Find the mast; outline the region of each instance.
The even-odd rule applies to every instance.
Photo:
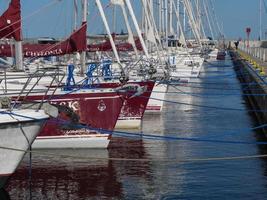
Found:
[[[180,18],[178,10],[175,6],[175,4],[173,0],[170,0],[170,3],[173,4],[174,8],[174,12],[176,16],[177,20],[177,25],[179,29],[179,33],[180,31],[179,36],[180,36],[179,39],[181,43],[185,45],[186,49],[187,48],[186,39],[185,40],[184,30],[183,32],[181,21],[178,19]]]
[[[121,7],[125,22],[128,33],[128,41],[133,47],[134,51],[136,55],[136,57],[138,57],[138,53],[134,38],[133,33],[128,20],[127,13],[125,8],[125,4],[124,3],[121,5],[119,6]]]
[[[201,24],[200,19],[201,21],[200,11],[200,7],[199,0],[196,0],[196,10],[197,22],[196,23],[198,32],[200,33],[201,31],[200,22]]]
[[[113,18],[112,22],[113,28],[113,33],[116,33],[116,5],[113,5]]]
[[[168,0],[165,0],[165,33],[166,47],[168,47]]]
[[[164,29],[164,1],[166,0],[161,0],[161,35],[163,39],[164,37],[164,32],[165,34]]]
[[[191,2],[188,0],[184,0],[185,5],[189,21],[189,23],[193,33],[196,40],[199,44],[201,47],[200,33],[197,27],[196,21],[195,17],[193,13],[192,6]]]
[[[215,37],[212,27],[210,20],[210,14],[207,6],[207,2],[205,0],[204,3],[204,9],[207,20],[211,35],[213,40],[215,40]]]
[[[112,48],[113,52],[118,63],[120,63],[119,55],[118,54],[113,38],[111,34],[109,26],[107,22],[107,20],[105,16],[103,8],[101,3],[100,0],[96,0],[96,3],[98,8],[103,22],[109,38]]]
[[[161,36],[162,26],[162,0],[158,0],[158,13],[159,11],[158,15],[159,15],[158,19],[159,21],[158,22],[159,32]]]
[[[145,42],[147,48],[149,49],[148,36],[148,32],[149,30],[148,27],[149,29],[148,24],[148,20],[146,14],[147,16],[147,6],[146,2],[144,5],[144,0],[142,0],[143,6],[143,10],[144,26],[143,32],[145,36],[146,41],[145,39],[146,44]]]
[[[143,38],[139,27],[134,13],[133,10],[130,0],[125,0],[126,5],[128,9],[134,24],[136,30],[140,41],[146,57],[149,58],[149,56],[148,51]]]
[[[78,7],[77,0],[75,0],[73,1],[74,7],[74,11],[73,15],[74,19],[73,30],[76,30],[77,29],[77,25],[78,11]]]
[[[259,24],[260,22],[259,27],[260,25],[259,32],[259,38],[261,41],[262,37],[262,0],[259,0],[259,6],[260,4],[259,12],[260,10],[259,15]]]
[[[185,4],[183,1],[183,30],[186,31],[186,11]]]
[[[177,7],[178,17],[176,25],[177,31],[177,36],[179,39],[180,35],[180,31],[179,27],[180,19],[180,0],[177,0]]]
[[[171,2],[170,4],[170,0],[169,1],[169,32],[172,36],[173,32],[173,12],[172,14],[173,10],[173,6]]]
[[[86,67],[86,51],[83,51],[81,54],[81,64],[80,75],[83,76],[84,76],[84,72]],[[87,23],[87,13],[88,7],[87,0],[83,0],[82,3],[83,1],[83,8],[82,21],[83,23]]]
[[[15,65],[16,70],[23,70],[23,54],[22,45],[22,41],[15,41],[15,61],[16,67]]]

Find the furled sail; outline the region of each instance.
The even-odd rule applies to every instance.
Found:
[[[13,38],[17,41],[21,41],[22,40],[21,31],[21,21],[20,0],[11,0],[11,1],[8,8],[0,17],[0,39],[5,38]]]
[[[86,51],[86,35],[87,27],[86,23],[83,23],[81,27],[70,35],[70,37],[63,41],[55,44],[23,44],[23,53],[24,57],[36,57],[55,56],[69,54],[71,54],[75,52],[79,52]],[[4,56],[11,57],[12,53],[11,46],[7,44],[0,44],[0,56]]]

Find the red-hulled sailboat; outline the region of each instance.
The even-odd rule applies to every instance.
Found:
[[[109,141],[109,136],[115,125],[124,101],[124,94],[120,94],[116,91],[111,89],[102,90],[94,89],[84,89],[72,91],[58,89],[52,97],[36,93],[28,95],[27,100],[32,100],[39,101],[45,99],[51,98],[50,102],[58,105],[60,112],[59,117],[55,120],[49,120],[32,146],[38,148],[107,148]],[[86,22],[84,22],[80,28],[76,31],[66,40],[56,44],[41,46],[24,46],[24,56],[27,47],[27,51],[34,52],[33,56],[58,55],[69,54],[75,52],[80,52],[86,50]],[[9,26],[13,28],[11,30],[6,28],[3,34],[7,34],[11,31],[14,33],[20,32],[21,23],[20,8],[20,0],[13,0],[10,8],[11,12],[8,12],[3,18],[2,23],[9,22],[9,19],[14,19]],[[13,72],[7,72],[7,80],[9,76],[13,76],[12,80],[6,82],[8,88],[18,88],[21,82],[21,84],[25,83],[26,79],[21,78],[21,75],[27,75],[23,73]],[[14,75],[20,78],[14,83]],[[111,131],[104,134],[99,130],[104,130]],[[80,127],[84,124],[92,129]],[[19,27],[13,27],[14,23]]]
[[[57,119],[48,121],[33,145],[34,148],[107,148],[109,141],[109,137],[115,126],[120,114],[124,119],[135,118],[141,121],[146,105],[154,84],[153,82],[145,82],[138,86],[148,89],[143,91],[140,95],[144,94],[146,98],[142,97],[135,97],[135,90],[129,91],[131,92],[114,90],[115,87],[123,85],[119,84],[113,84],[103,85],[97,88],[81,88],[79,89],[75,88],[64,90],[65,87],[60,90],[57,90],[52,98],[48,95],[44,97],[38,94],[30,94],[27,99],[31,101],[38,101],[44,98],[50,102],[50,103],[58,105],[60,113],[59,117]],[[23,45],[24,56],[40,56],[61,55],[84,51],[86,50],[86,23],[84,22],[81,27],[76,31],[66,40],[57,44],[35,45]],[[13,81],[11,81],[6,83],[11,87]],[[9,71],[8,75],[14,73]],[[23,79],[18,80],[23,83]],[[124,110],[121,111],[122,105]],[[84,128],[82,125],[88,126]]]

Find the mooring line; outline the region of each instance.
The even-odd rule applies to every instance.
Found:
[[[23,150],[15,148],[11,148],[0,146],[0,149],[8,150],[13,151],[36,154],[40,155],[57,157],[62,158],[67,158],[78,159],[86,161],[98,160],[119,161],[124,161],[145,162],[166,163],[170,164],[173,163],[189,163],[200,162],[217,161],[221,161],[234,160],[232,161],[239,160],[243,160],[259,158],[267,158],[267,154],[249,155],[234,156],[216,157],[197,158],[179,159],[181,160],[176,159],[172,159],[159,157],[155,158],[131,158],[111,157],[98,157],[90,156],[86,157],[82,156],[76,156],[78,155],[73,156],[68,154],[61,154],[48,152],[44,151],[30,150]]]
[[[173,141],[177,141],[198,142],[215,143],[228,144],[249,145],[267,145],[267,142],[256,142],[238,141],[222,140],[218,140],[207,138],[186,137],[166,136],[152,134],[141,132],[143,133],[137,133],[114,130],[112,131],[98,128],[94,128],[87,125],[83,125],[79,124],[75,125],[71,125],[77,128],[96,131],[102,134],[109,134],[118,136],[122,137],[135,138],[141,138],[149,140],[154,140]],[[253,131],[267,127],[267,124],[263,124],[256,127],[254,127],[249,130]],[[54,123],[61,124],[71,124],[65,120],[56,120]],[[54,122],[52,120],[51,123],[52,123]]]
[[[194,104],[189,103],[174,101],[168,100],[156,98],[151,97],[141,96],[141,97],[145,98],[149,98],[151,99],[165,102],[179,105],[184,105],[196,107],[211,109],[222,110],[227,111],[231,111],[248,112],[265,113],[267,113],[267,110],[252,110],[242,109],[226,107],[209,106],[208,105]]]

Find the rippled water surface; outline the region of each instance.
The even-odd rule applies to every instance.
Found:
[[[199,159],[229,157],[263,154],[266,146],[254,144],[262,133],[248,130],[257,125],[252,116],[244,110],[247,109],[245,100],[241,97],[240,84],[236,77],[230,60],[214,64],[206,63],[200,78],[189,84],[182,86],[170,86],[167,100],[176,102],[166,102],[162,115],[145,115],[142,130],[143,134],[151,134],[163,136],[172,136],[162,140],[148,139],[140,137],[130,138],[113,137],[108,150],[62,150],[33,153],[32,173],[28,170],[29,155],[27,155],[15,174],[11,179],[6,189],[12,199],[60,199],[69,199],[73,200],[80,199],[267,199],[267,160],[263,158],[219,160],[197,160]],[[224,143],[221,141],[252,142],[252,144]],[[223,110],[223,107],[239,109],[239,111],[231,110]],[[202,141],[191,141],[192,138],[198,138]],[[210,106],[213,108],[198,106],[193,105],[203,105]],[[92,157],[101,157],[101,160],[97,160]],[[184,140],[173,140],[178,137]],[[29,177],[30,172],[32,176],[30,181]],[[59,155],[69,155],[64,157]]]

